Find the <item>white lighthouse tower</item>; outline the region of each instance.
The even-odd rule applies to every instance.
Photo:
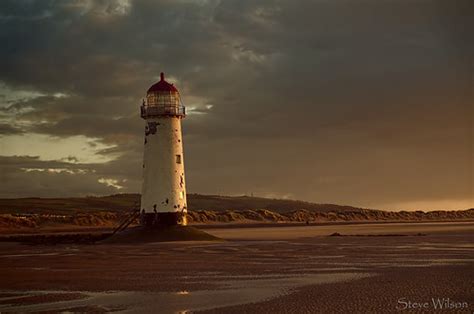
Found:
[[[183,144],[181,126],[181,121],[185,116],[185,108],[181,102],[179,93],[175,86],[165,81],[164,73],[160,73],[161,80],[150,87],[141,107],[141,117],[146,120],[145,131],[143,168],[143,181],[141,199],[141,224],[148,227],[172,225],[186,225],[186,214],[187,210],[183,150]]]

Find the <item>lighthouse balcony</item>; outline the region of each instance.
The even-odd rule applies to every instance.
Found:
[[[185,107],[181,105],[178,106],[174,105],[162,105],[156,106],[146,105],[142,105],[141,108],[141,117],[144,118],[154,117],[161,116],[177,116],[184,117],[186,113],[185,111]]]

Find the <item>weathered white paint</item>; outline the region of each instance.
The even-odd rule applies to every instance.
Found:
[[[181,117],[169,115],[171,116],[152,117],[146,118],[143,172],[143,180],[141,200],[141,209],[146,213],[154,213],[155,208],[157,213],[172,212],[181,212],[186,213],[186,195],[184,171],[183,144],[181,126]],[[156,132],[153,134],[154,129],[153,124],[156,124]]]

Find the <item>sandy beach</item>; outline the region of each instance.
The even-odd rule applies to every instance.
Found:
[[[225,240],[220,242],[179,242],[136,244],[54,245],[29,245],[5,242],[0,244],[0,312],[95,311],[182,313],[190,312],[235,313],[404,313],[424,312],[471,313],[474,308],[474,292],[472,281],[474,274],[474,222],[452,222],[448,223],[392,223],[263,227],[203,228],[209,233]],[[329,236],[336,232],[342,236]]]

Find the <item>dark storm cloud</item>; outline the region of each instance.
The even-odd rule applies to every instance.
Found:
[[[20,134],[22,133],[21,129],[19,129],[8,124],[4,124],[0,123],[0,134],[10,135],[15,134]]]
[[[126,191],[139,190],[142,138],[142,124],[137,113],[141,97],[162,70],[177,79],[185,104],[197,110],[184,121],[189,191],[231,194],[250,192],[318,201],[373,206],[420,200],[469,199],[472,191],[472,62],[473,44],[469,37],[474,25],[470,18],[474,9],[471,1],[342,1],[240,1],[134,1],[129,7],[126,1],[77,2],[73,1],[4,1],[0,13],[0,39],[4,44],[0,50],[0,80],[13,89],[38,91],[46,96],[14,102],[8,109],[25,131],[64,137],[79,134],[102,139],[105,143],[118,145],[102,154],[122,154],[117,160],[104,165],[91,165],[104,175],[123,180]],[[67,97],[54,97],[60,92]]]
[[[0,179],[7,184],[7,189],[0,189],[0,197],[12,197],[12,195],[19,197],[31,197],[34,190],[34,196],[41,197],[45,197],[54,195],[59,196],[81,195],[84,196],[118,192],[115,188],[99,183],[100,174],[92,172],[94,165],[71,164],[66,162],[54,161],[42,161],[35,157],[26,157],[16,156],[8,157],[0,156]]]

